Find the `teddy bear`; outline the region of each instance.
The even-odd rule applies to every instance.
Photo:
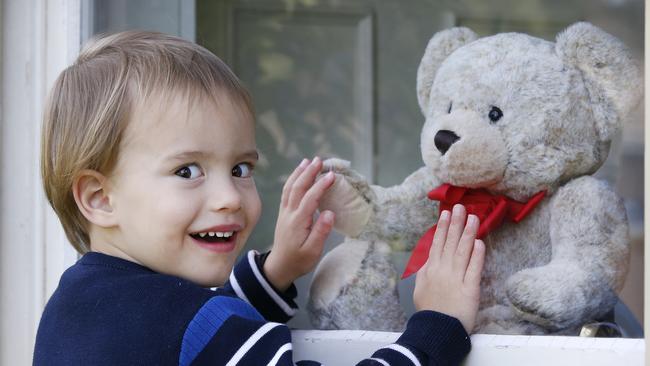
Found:
[[[613,309],[626,276],[629,257],[628,221],[622,200],[608,184],[592,176],[607,158],[610,146],[625,117],[642,98],[642,76],[624,43],[590,23],[578,22],[556,35],[555,43],[520,33],[503,33],[481,38],[468,28],[458,27],[437,32],[429,41],[417,72],[417,98],[424,117],[420,146],[424,165],[395,187],[374,186],[350,167],[349,161],[328,159],[323,168],[336,172],[336,181],[319,206],[336,213],[335,229],[345,235],[344,241],[324,256],[313,277],[307,307],[313,325],[320,329],[359,329],[403,331],[406,319],[396,288],[401,270],[394,267],[391,257],[395,251],[414,251],[405,274],[414,273],[425,261],[438,213],[460,202],[482,219],[479,234],[487,248],[481,283],[481,297],[475,332],[502,334],[577,334],[583,324],[603,318]]]

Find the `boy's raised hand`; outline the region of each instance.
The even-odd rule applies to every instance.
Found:
[[[317,209],[319,201],[335,179],[334,174],[329,172],[320,179],[315,180],[322,167],[322,162],[317,156],[311,162],[305,158],[289,177],[284,185],[275,232],[273,247],[264,265],[264,271],[269,281],[280,291],[285,291],[295,279],[309,272],[316,266],[323,250],[324,243],[334,223],[334,213],[330,211],[322,211],[315,223],[313,216]]]
[[[416,310],[432,310],[458,318],[469,335],[474,327],[479,304],[481,275],[485,256],[485,244],[480,240],[475,239],[479,226],[479,219],[474,215],[467,216],[465,208],[461,205],[455,205],[452,213],[446,210],[441,213],[427,262],[417,273],[413,298]]]

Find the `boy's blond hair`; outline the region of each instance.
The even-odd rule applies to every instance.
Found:
[[[198,94],[214,99],[219,95],[227,95],[252,117],[253,111],[248,93],[225,63],[202,47],[180,38],[153,32],[129,31],[111,35],[91,41],[81,52],[74,64],[63,71],[54,84],[46,103],[41,145],[41,172],[47,198],[60,219],[68,239],[80,254],[90,250],[88,223],[76,205],[72,191],[73,182],[80,171],[87,169],[109,174],[117,159],[120,142],[135,103],[145,101],[154,94],[170,97],[177,96],[178,91],[187,97]]]

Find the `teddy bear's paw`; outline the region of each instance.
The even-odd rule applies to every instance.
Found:
[[[366,178],[355,170],[351,168],[351,163],[346,160],[335,158],[331,158],[323,161],[323,165],[321,171],[322,175],[331,171],[340,176],[343,176],[350,184],[350,185],[358,190],[362,193],[366,193],[366,191],[370,190],[369,185]]]
[[[506,322],[501,321],[497,322],[487,322],[481,327],[475,330],[474,333],[481,334],[488,334],[511,335],[515,335],[528,334],[526,331],[526,327],[519,322]]]
[[[482,334],[489,334],[512,335],[543,335],[548,333],[544,328],[526,321],[521,321],[505,322],[501,321],[499,322],[489,322],[479,329],[478,329],[473,333]]]
[[[495,305],[482,309],[477,313],[476,324],[475,329],[481,329],[491,323],[495,323],[512,322],[516,320],[517,316],[514,310],[511,306],[499,305]]]
[[[330,171],[341,172],[349,171],[351,166],[351,162],[347,160],[336,158],[330,158],[323,161],[322,170],[324,172]]]
[[[530,335],[535,334],[545,334],[546,332],[544,328],[521,319],[516,311],[512,306],[500,305],[495,305],[478,311],[476,324],[474,329],[474,333],[489,334],[498,334],[509,335],[526,334]]]
[[[547,266],[522,270],[510,277],[506,283],[507,296],[518,316],[522,319],[550,330],[563,329],[582,318],[588,300],[572,290],[569,274],[562,272],[554,272]]]
[[[392,291],[387,288],[379,289],[370,289],[362,286],[357,288],[344,288],[340,296],[326,306],[320,306],[313,301],[309,301],[307,307],[312,325],[317,329],[336,330],[366,330],[399,332],[404,330],[407,318],[401,308],[397,291]],[[373,292],[373,296],[368,295],[366,291]]]
[[[349,162],[339,159],[329,159],[324,162],[323,169],[335,172],[336,176],[335,182],[321,199],[319,206],[320,211],[329,210],[335,213],[335,219],[334,228],[338,231],[350,237],[357,237],[363,230],[370,219],[373,211],[372,207],[374,199],[374,195],[364,177],[349,168]]]
[[[398,276],[390,260],[387,244],[349,239],[327,254],[318,266],[311,286],[307,308],[312,324],[319,329],[364,329],[386,331],[402,331],[405,324],[406,319],[399,302],[397,287]]]

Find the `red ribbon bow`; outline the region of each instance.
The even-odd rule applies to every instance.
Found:
[[[444,210],[451,211],[455,203],[464,205],[468,214],[474,214],[479,218],[480,222],[477,238],[482,239],[490,232],[498,228],[506,218],[510,221],[517,223],[524,219],[544,197],[547,192],[541,191],[536,194],[525,203],[518,202],[503,195],[494,195],[483,189],[473,189],[443,184],[428,193],[428,199],[440,201],[439,214]],[[419,270],[427,261],[434,234],[437,225],[433,225],[420,239],[414,249],[401,279],[406,278]]]

